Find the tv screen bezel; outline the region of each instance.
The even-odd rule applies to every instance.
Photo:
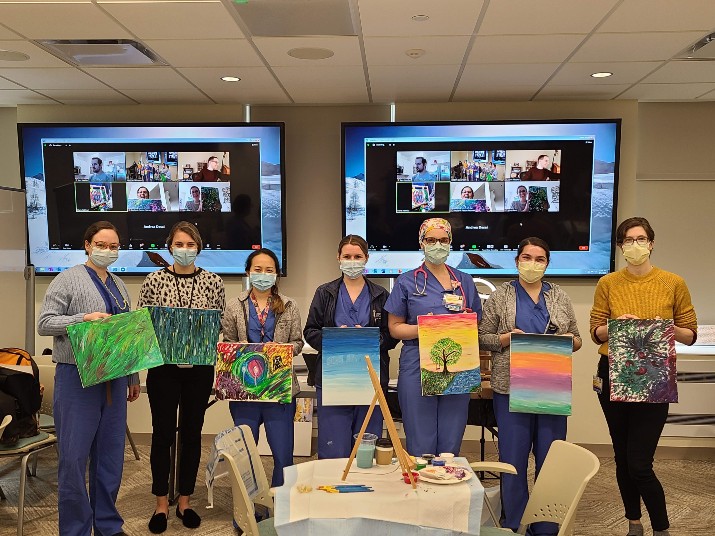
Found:
[[[21,179],[21,188],[26,191],[24,143],[23,128],[79,128],[102,127],[236,127],[279,127],[279,145],[281,182],[280,186],[281,194],[281,238],[282,246],[280,262],[280,276],[284,277],[288,275],[287,268],[286,179],[285,144],[285,123],[276,121],[267,121],[263,122],[90,122],[79,123],[53,122],[23,122],[17,124],[18,151]],[[27,244],[26,257],[27,266],[32,266],[35,275],[44,276],[54,276],[61,272],[49,272],[39,271],[31,262],[30,235],[28,231],[26,239]],[[130,273],[120,272],[123,277],[143,277],[159,269],[159,266],[153,267],[148,266],[146,271],[135,271]],[[247,277],[245,267],[241,266],[243,271],[229,273],[217,270],[209,270],[223,277]],[[29,216],[26,205],[25,209],[26,225],[28,224]]]
[[[610,123],[615,125],[615,150],[613,200],[610,238],[609,273],[614,272],[616,251],[615,234],[617,223],[618,193],[620,170],[620,157],[622,118],[599,118],[587,119],[580,118],[570,119],[526,119],[522,120],[514,119],[478,121],[417,121],[341,122],[341,207],[342,233],[344,237],[347,231],[346,204],[346,128],[385,127],[405,127],[416,126],[420,127],[439,126],[501,125],[594,124]],[[490,273],[489,269],[478,269],[477,273],[468,274],[475,278],[483,278],[492,276],[496,279],[509,279],[519,276],[515,265],[513,272],[506,274],[498,274]],[[556,278],[577,279],[597,279],[606,274],[560,274],[549,277],[547,270],[547,278],[552,279]],[[373,277],[392,278],[398,278],[400,273],[387,273],[383,274],[366,274]]]

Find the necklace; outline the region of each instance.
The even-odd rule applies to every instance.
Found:
[[[181,293],[178,278],[177,272],[170,271],[171,274],[173,274],[176,288],[179,307],[184,307],[182,301]],[[195,286],[196,275],[197,271],[195,270],[191,276],[192,282],[189,300],[188,306],[186,307],[191,308],[192,305]]]
[[[120,311],[124,311],[128,308],[126,298],[121,294],[121,290],[117,287],[122,298],[123,303],[121,306],[117,298],[100,276],[99,278],[102,284],[107,291],[113,299],[117,306]],[[108,278],[111,277],[109,274],[107,274]]]

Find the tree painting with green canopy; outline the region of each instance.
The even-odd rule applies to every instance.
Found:
[[[456,364],[459,360],[462,354],[462,346],[451,338],[447,337],[439,340],[435,343],[430,352],[431,360],[437,365],[438,369],[442,367],[442,374],[446,376],[449,374],[448,365]]]

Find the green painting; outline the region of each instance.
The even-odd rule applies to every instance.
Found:
[[[132,373],[162,365],[164,362],[151,320],[150,313],[146,308],[135,311],[114,315],[107,318],[71,325],[66,328],[73,349],[78,370],[83,387],[87,387],[132,374]]]
[[[154,328],[165,364],[215,365],[216,360],[216,346],[218,342],[221,325],[221,314],[220,310],[168,307],[150,307],[149,310]]]

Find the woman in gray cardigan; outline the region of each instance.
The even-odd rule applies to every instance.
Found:
[[[228,303],[222,322],[224,342],[274,343],[288,343],[293,345],[293,355],[299,354],[303,347],[302,327],[298,308],[294,300],[278,293],[277,279],[279,271],[279,262],[275,253],[268,249],[262,248],[251,253],[246,262],[246,271],[249,276],[250,288]],[[296,406],[294,398],[290,404],[275,402],[229,402],[229,408],[235,425],[249,425],[257,444],[259,439],[259,426],[264,423],[267,439],[275,461],[271,484],[272,488],[284,484],[283,468],[293,464],[294,429],[293,424]],[[299,390],[297,379],[293,373],[293,397]]]
[[[484,305],[482,318],[479,324],[479,348],[492,352],[492,368],[491,385],[494,392],[493,399],[499,434],[499,447],[500,461],[512,464],[518,470],[516,475],[502,475],[502,498],[505,518],[502,527],[518,530],[528,498],[527,469],[529,454],[533,449],[537,476],[552,442],[557,439],[566,440],[566,416],[509,412],[510,333],[529,333],[573,336],[573,351],[578,350],[582,345],[571,301],[566,293],[557,285],[541,281],[551,254],[545,241],[535,237],[523,239],[519,246],[516,258],[519,279],[502,284],[489,298]],[[559,527],[553,523],[536,523],[531,526],[532,535],[556,535]]]
[[[139,395],[139,380],[136,374],[83,388],[67,332],[68,325],[104,318],[130,310],[129,293],[121,280],[106,270],[118,258],[119,238],[117,228],[108,221],[100,221],[89,226],[84,235],[84,248],[88,257],[87,261],[58,274],[48,287],[38,321],[38,333],[42,336],[53,336],[53,360],[56,364],[53,407],[58,440],[58,490],[59,534],[73,536],[90,536],[94,527],[94,534],[105,536],[122,534],[123,520],[116,508],[115,503],[122,477],[127,406],[126,401],[135,401]],[[89,496],[86,489],[85,474],[89,461]]]

